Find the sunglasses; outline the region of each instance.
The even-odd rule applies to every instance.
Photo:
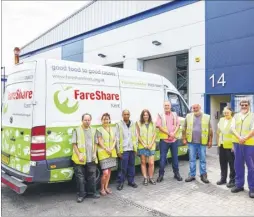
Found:
[[[250,105],[246,104],[241,104],[241,107],[248,107]]]

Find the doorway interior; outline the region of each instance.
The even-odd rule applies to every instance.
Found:
[[[217,145],[216,143],[216,139],[217,127],[219,120],[223,115],[223,111],[224,107],[229,106],[230,108],[231,102],[231,95],[211,95],[210,98],[210,107],[211,123],[213,130],[213,145]]]

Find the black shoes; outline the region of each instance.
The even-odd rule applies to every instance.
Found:
[[[235,181],[234,180],[230,180],[226,186],[229,188],[231,188],[235,186]],[[226,184],[226,180],[221,179],[221,180],[217,182],[217,185],[221,185]]]
[[[159,183],[163,181],[163,176],[159,176],[157,179],[158,184]]]
[[[128,183],[128,186],[135,188],[139,187],[138,186],[135,182],[131,183]],[[124,183],[120,183],[117,188],[117,190],[121,191],[123,189]]]
[[[138,186],[137,184],[133,182],[134,183],[128,183],[129,186],[135,188],[139,187]]]
[[[250,198],[254,198],[254,190],[253,190],[249,192],[249,196]]]
[[[234,180],[230,180],[228,184],[226,186],[229,188],[233,188],[235,185],[235,181]]]
[[[191,182],[197,179],[194,177],[189,176],[189,177],[185,179],[185,182]]]
[[[183,179],[180,175],[178,171],[176,174],[175,172],[174,178],[178,181],[182,181]]]
[[[209,183],[209,179],[208,181],[207,176],[208,175],[204,174],[202,175],[201,176],[201,181],[207,184]],[[195,180],[196,180],[195,177],[190,176],[184,180],[186,181],[184,182],[191,182]]]
[[[174,176],[174,177],[177,181],[181,181],[184,179],[180,176],[179,172],[176,172]],[[163,176],[160,175],[157,179],[158,184],[159,183],[163,181]]]
[[[201,181],[205,183],[206,184],[210,183],[209,182],[208,178],[207,180],[207,176],[208,175],[204,174],[202,175],[201,176]]]
[[[117,190],[121,191],[123,188],[124,184],[122,183],[120,183],[117,188]]]
[[[233,193],[237,193],[245,190],[243,189],[245,188],[241,187],[239,188],[235,186],[231,189],[232,194]]]
[[[84,197],[82,197],[78,196],[77,199],[77,203],[80,203],[84,201]]]
[[[245,188],[241,187],[240,188],[235,186],[234,186],[231,190],[232,193],[238,193],[245,190],[243,189]],[[250,190],[249,192],[249,196],[250,198],[254,198],[254,190]]]
[[[100,194],[97,192],[95,192],[92,196],[92,198],[96,199],[100,198]]]
[[[226,184],[226,180],[221,179],[221,180],[216,183],[218,185],[222,185]]]

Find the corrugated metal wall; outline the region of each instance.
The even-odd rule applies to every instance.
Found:
[[[22,48],[21,55],[50,45],[64,40],[83,33],[125,18],[136,14],[150,9],[164,4],[171,1],[95,1],[86,7],[72,15],[42,35],[26,45]]]

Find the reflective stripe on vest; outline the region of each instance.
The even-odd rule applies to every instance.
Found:
[[[86,154],[85,139],[85,135],[84,130],[81,125],[73,132],[76,132],[77,144],[77,145],[79,152],[83,154],[84,158],[84,162],[80,162],[78,157],[73,148],[72,159],[75,163],[76,164],[80,164],[85,165],[86,163]],[[95,144],[94,140],[95,130],[91,128],[90,127],[92,134],[92,138],[93,152],[95,152]],[[98,163],[97,156],[95,162],[96,163]],[[96,157],[96,153],[92,153],[95,155]]]
[[[132,138],[131,136],[133,147],[133,151],[137,152],[137,139],[138,141],[136,134],[136,127],[134,123],[132,123],[130,128],[131,130],[131,134]],[[122,155],[123,151],[123,141],[124,143],[123,134],[123,127],[124,127],[122,122],[120,122],[118,123],[119,133],[120,134],[119,137],[120,137],[119,140],[120,140],[119,143],[119,149],[121,150],[119,150]]]
[[[113,131],[111,127],[110,130],[110,135],[103,127],[99,127],[97,130],[102,134],[102,138],[104,143],[103,143],[106,148],[112,148],[115,137]],[[110,156],[104,149],[102,149],[98,144],[98,157],[100,161],[111,157],[115,158],[117,157],[116,150],[117,149],[113,149],[113,150]]]
[[[248,135],[250,133],[252,124],[254,120],[254,113],[250,113],[246,116],[244,120],[241,119],[241,114],[239,113],[234,116],[235,120],[235,125],[236,131],[239,135],[243,137]],[[254,136],[253,136],[245,142],[244,145],[247,145],[254,146]],[[239,141],[234,135],[233,137],[233,142],[234,142],[238,143]]]
[[[208,141],[209,129],[209,125],[210,115],[204,114],[202,114],[201,127],[201,144],[206,145],[207,145]],[[194,120],[194,115],[193,113],[186,115],[187,122],[186,137],[188,142],[191,143],[192,141],[193,126]]]
[[[147,128],[145,124],[141,124],[139,121],[138,124],[140,131],[140,136],[143,142],[147,145],[151,145],[152,140],[153,138],[154,133],[155,135],[155,125],[152,123],[149,124],[148,129]],[[138,148],[139,149],[144,149],[144,147],[139,141]],[[156,146],[156,145],[155,141],[154,143],[151,150],[155,150]]]
[[[219,147],[222,143],[223,144],[223,148],[228,149],[232,149],[233,145],[232,138],[233,138],[230,127],[231,127],[231,125],[232,119],[228,120],[227,126],[225,127],[224,127],[226,119],[224,118],[226,117],[224,117],[220,119],[219,124],[219,131],[220,129],[219,138],[219,145],[218,143]]]

